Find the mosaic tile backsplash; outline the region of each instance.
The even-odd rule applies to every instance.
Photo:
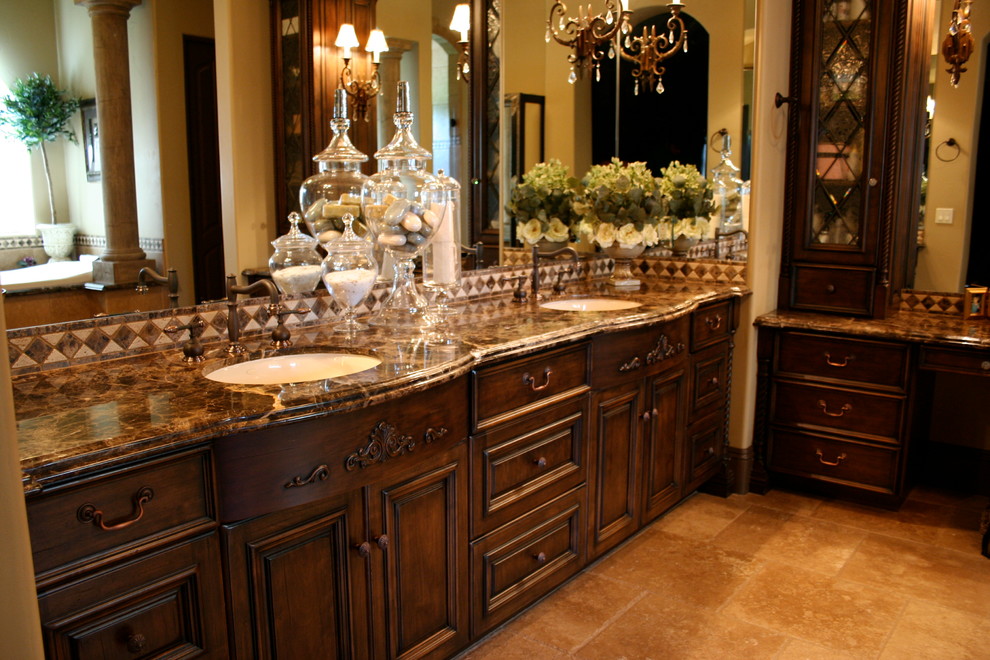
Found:
[[[185,332],[171,337],[163,329],[174,323],[183,325],[199,319],[206,325],[200,341],[209,346],[226,340],[227,309],[225,303],[211,303],[172,310],[127,314],[75,322],[8,330],[7,337],[12,374],[16,375],[106,359],[176,348],[188,338]],[[669,258],[644,257],[634,261],[634,269],[644,277],[713,283],[746,284],[746,264],[705,259],[686,261]],[[465,272],[462,285],[454,295],[455,301],[511,294],[512,285],[505,278],[529,273],[531,265],[520,263],[515,265]],[[324,323],[335,312],[331,297],[322,288],[313,294],[283,297],[283,304],[292,309],[309,308],[309,313],[287,317],[286,324],[290,328]],[[604,256],[582,261],[578,273],[565,272],[573,264],[568,260],[540,264],[541,277],[544,282],[554,281],[563,268],[563,281],[602,279],[611,272],[613,261]],[[271,330],[275,322],[269,318],[264,298],[243,301],[238,306],[242,337],[260,336]],[[377,309],[389,290],[390,283],[379,283],[358,313],[369,314]]]

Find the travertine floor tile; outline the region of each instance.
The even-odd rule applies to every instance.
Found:
[[[737,551],[831,575],[837,574],[847,560],[866,536],[866,532],[852,528],[754,505],[734,521],[714,539],[714,543]]]
[[[986,495],[964,494],[926,486],[917,486],[909,493],[908,501],[918,501],[947,506],[952,506],[980,511],[986,508],[990,499]]]
[[[749,503],[740,498],[731,497],[726,499],[699,493],[662,517],[652,525],[651,529],[694,539],[713,538],[749,507]]]
[[[583,645],[610,621],[647,593],[643,587],[601,577],[593,573],[585,573],[523,615],[509,626],[513,633],[523,635],[566,651],[571,651]]]
[[[920,543],[878,535],[868,535],[840,573],[842,579],[913,595],[919,598],[986,617],[990,616],[990,561],[976,553],[965,553]]]
[[[990,620],[951,609],[921,601],[911,601],[902,615],[881,656],[884,660],[899,660],[906,657],[915,660],[984,660],[990,656]]]
[[[784,490],[774,489],[763,495],[756,494],[734,495],[729,499],[737,499],[748,504],[755,505],[782,511],[807,515],[812,514],[822,503],[821,499]]]
[[[856,660],[858,656],[828,648],[802,640],[793,639],[787,642],[779,654],[773,660]]]
[[[714,610],[720,607],[746,579],[756,571],[759,561],[746,554],[725,549],[706,542],[690,540],[680,536],[655,531],[643,537],[651,543],[641,543],[632,548],[623,547],[592,568],[592,573],[643,587],[664,598]],[[684,576],[692,576],[689,581]]]
[[[727,614],[771,630],[864,658],[877,657],[906,601],[906,597],[883,590],[843,581],[799,568],[772,563],[767,565],[738,592],[723,611]]]
[[[571,657],[570,655],[548,646],[539,643],[533,640],[506,632],[500,632],[487,639],[484,643],[458,657],[459,660],[565,660]]]

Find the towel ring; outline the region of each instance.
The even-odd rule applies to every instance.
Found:
[[[957,159],[961,152],[961,148],[959,144],[955,139],[951,137],[942,142],[936,147],[935,154],[938,159],[943,162],[951,162]],[[955,152],[952,156],[947,158],[942,155],[943,147],[955,148]]]

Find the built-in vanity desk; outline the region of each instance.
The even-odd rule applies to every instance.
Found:
[[[29,519],[47,654],[51,657],[96,658],[205,652],[206,657],[448,657],[540,598],[707,481],[726,481],[724,449],[732,344],[743,287],[653,280],[638,293],[617,295],[642,303],[638,308],[611,312],[560,312],[500,296],[459,305],[452,325],[458,341],[439,343],[373,331],[349,341],[318,326],[294,329],[295,351],[330,350],[367,354],[382,360],[380,366],[344,378],[297,385],[223,385],[202,377],[223,359],[214,357],[201,365],[183,364],[177,350],[16,376],[13,380]],[[615,295],[615,291],[592,281],[567,295]]]
[[[898,507],[911,487],[913,474],[920,468],[921,449],[929,434],[931,400],[935,371],[990,378],[990,321],[964,319],[958,315],[917,312],[896,312],[883,319],[859,319],[811,313],[778,311],[759,317],[757,426],[754,431],[757,462],[751,483],[754,490],[765,489],[769,483],[789,484],[893,508]]]

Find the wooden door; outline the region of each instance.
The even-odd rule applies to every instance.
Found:
[[[643,478],[641,490],[642,506],[641,525],[661,514],[681,499],[684,442],[683,433],[685,422],[685,371],[679,370],[654,377],[647,382],[647,397],[648,405],[644,417],[648,416],[642,450]]]
[[[592,466],[594,483],[589,539],[589,558],[597,557],[629,536],[637,530],[637,471],[638,439],[641,432],[643,406],[640,379],[631,383],[602,391],[596,395],[594,403],[594,429]]]
[[[466,444],[461,444],[428,465],[419,467],[413,476],[406,475],[372,491],[370,516],[375,569],[373,656],[399,658],[446,657],[466,645],[468,639],[467,494]]]
[[[367,657],[367,574],[370,567],[362,555],[370,555],[368,548],[358,549],[364,537],[360,490],[341,497],[257,518],[224,528],[225,549],[228,562],[233,656],[242,659],[346,658]]]

